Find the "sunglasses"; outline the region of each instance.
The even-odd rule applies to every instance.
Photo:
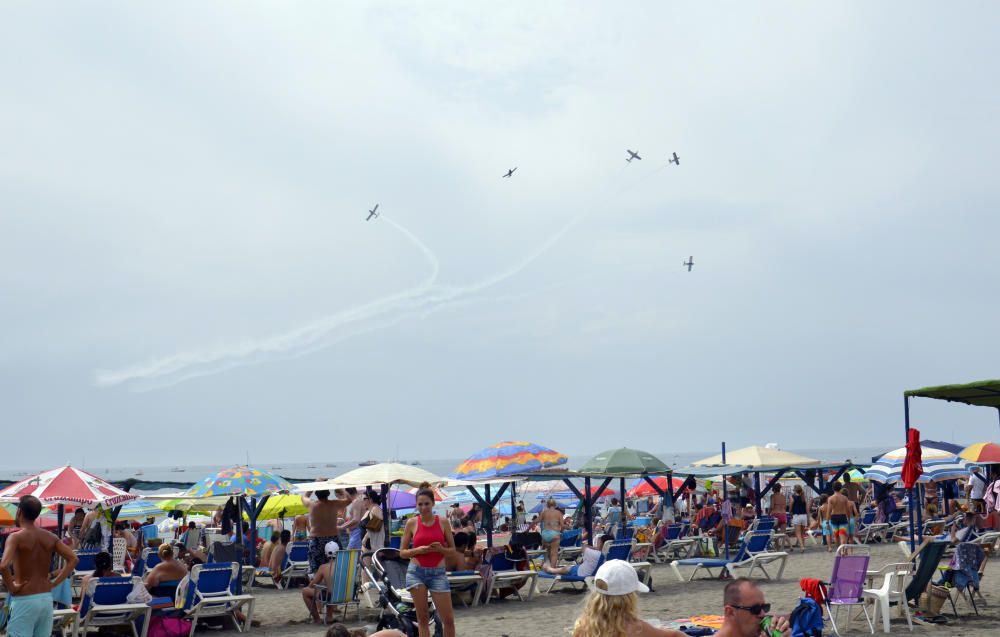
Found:
[[[746,611],[754,615],[759,615],[762,613],[769,613],[772,605],[768,603],[762,603],[760,604],[755,604],[751,606],[747,606],[735,604],[728,604],[733,608],[734,608]]]

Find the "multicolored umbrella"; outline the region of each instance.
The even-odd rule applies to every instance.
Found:
[[[457,467],[449,477],[460,480],[476,480],[506,477],[520,473],[535,471],[567,463],[567,457],[560,453],[533,443],[504,441],[475,453]]]
[[[988,442],[972,444],[967,447],[960,453],[960,457],[973,463],[982,464],[996,464],[1000,463],[1000,445]]]
[[[159,504],[145,499],[140,499],[130,502],[123,506],[118,516],[118,519],[145,519],[151,517],[156,517],[164,515],[165,511]]]
[[[0,504],[0,527],[11,526],[15,525],[15,519],[17,506],[10,504]]]
[[[922,472],[916,482],[925,484],[931,480],[944,480],[955,479],[968,476],[969,472],[969,465],[968,461],[956,455],[942,450],[925,447],[921,447],[921,454]],[[883,454],[866,472],[865,477],[869,480],[882,483],[895,482],[900,482],[903,478],[902,472],[908,449],[904,447]]]
[[[22,496],[32,495],[38,498],[43,505],[56,504],[71,504],[92,507],[100,506],[106,508],[114,507],[139,498],[139,496],[125,491],[92,474],[70,466],[65,466],[43,472],[16,482],[0,491],[0,501],[17,502]]]
[[[245,466],[235,466],[207,476],[192,486],[188,491],[184,492],[184,496],[195,498],[217,496],[242,496],[257,497],[274,495],[282,492],[286,493],[294,491],[293,485],[282,478],[254,468]]]

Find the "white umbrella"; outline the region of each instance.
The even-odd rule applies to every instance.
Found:
[[[748,471],[759,471],[763,469],[779,469],[794,466],[801,466],[815,464],[819,464],[820,460],[773,448],[757,446],[748,447],[726,452],[726,465],[746,465]],[[692,463],[697,466],[708,465],[723,465],[721,453]]]
[[[300,492],[323,490],[351,487],[363,487],[368,485],[395,484],[401,483],[416,487],[425,482],[435,486],[442,486],[447,483],[446,479],[415,466],[396,463],[382,463],[351,470],[335,478],[325,481],[295,484],[296,490]]]

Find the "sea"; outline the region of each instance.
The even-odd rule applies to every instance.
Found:
[[[193,484],[215,473],[223,467],[216,465],[130,466],[118,466],[111,464],[88,465],[79,467],[108,481],[119,481],[134,478],[142,481]],[[305,482],[335,477],[357,468],[364,460],[327,460],[297,463],[291,462],[253,462],[252,467],[281,476],[291,482]],[[785,449],[792,452],[830,462],[848,460],[861,464],[870,463],[872,458],[888,451],[889,446],[830,449]],[[436,475],[447,477],[465,459],[459,458],[444,459],[408,459],[382,460],[416,465]],[[670,452],[651,452],[671,467],[685,467],[698,460],[719,453],[720,449],[695,452],[678,453]],[[16,481],[50,467],[0,470],[0,480]],[[591,456],[569,456],[566,466],[570,470],[582,466]],[[171,491],[179,488],[163,488],[154,491]],[[152,492],[136,489],[137,494]]]

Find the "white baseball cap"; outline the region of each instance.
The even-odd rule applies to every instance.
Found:
[[[333,556],[340,550],[339,544],[335,541],[330,540],[325,546],[325,552],[327,556]]]
[[[591,590],[604,595],[621,596],[636,592],[644,593],[649,592],[649,588],[639,581],[636,571],[629,563],[622,560],[608,560],[597,571],[593,577],[587,578],[587,583]]]

